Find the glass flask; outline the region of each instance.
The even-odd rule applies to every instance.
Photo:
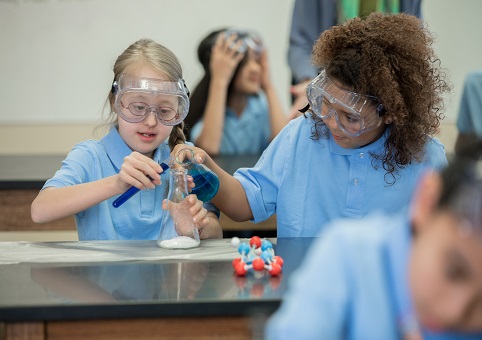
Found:
[[[194,178],[195,188],[192,189],[192,193],[196,195],[199,200],[206,202],[212,199],[219,189],[219,179],[217,175],[203,164],[197,162],[191,149],[187,148],[180,150],[176,155],[176,157],[170,157],[160,163],[159,163],[165,173],[172,166],[177,164],[182,166],[188,170],[188,174]],[[139,188],[133,186],[116,199],[112,204],[116,208],[120,207],[123,204],[140,190]]]
[[[169,171],[170,176],[169,181],[169,189],[167,198],[163,203],[164,214],[160,233],[157,242],[160,247],[172,249],[184,249],[197,247],[200,243],[200,237],[197,228],[189,211],[192,206],[186,198],[189,196],[187,180],[187,170],[183,168],[171,168]]]
[[[191,193],[196,195],[199,200],[203,202],[208,202],[215,196],[219,188],[219,178],[215,173],[203,164],[198,162],[195,158],[192,149],[186,148],[179,151],[176,156],[177,163],[183,166],[187,170],[187,174],[191,176],[193,179],[195,186],[191,191]]]

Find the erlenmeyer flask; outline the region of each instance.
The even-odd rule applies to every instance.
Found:
[[[219,188],[219,178],[215,173],[203,164],[198,162],[195,158],[192,149],[186,148],[179,151],[176,156],[176,161],[186,169],[188,175],[192,176],[195,186],[191,191],[192,194],[196,194],[197,198],[203,202],[208,202],[215,196]]]
[[[197,247],[200,243],[200,239],[199,234],[192,217],[189,211],[192,206],[186,198],[189,195],[187,181],[187,170],[183,168],[171,168],[169,171],[170,175],[168,196],[166,202],[162,205],[165,210],[160,233],[157,242],[160,247],[174,249],[184,249]]]

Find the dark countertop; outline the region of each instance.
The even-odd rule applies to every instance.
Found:
[[[277,278],[266,274],[258,276],[251,272],[245,277],[238,277],[234,273],[231,261],[239,254],[230,244],[230,239],[204,241],[190,253],[186,250],[168,250],[159,248],[155,241],[124,241],[58,242],[31,243],[25,242],[2,242],[0,247],[7,260],[0,261],[0,285],[0,321],[19,322],[33,321],[74,320],[100,318],[131,318],[213,316],[246,316],[258,313],[268,315],[277,309],[287,289],[287,283],[292,273],[299,265],[313,238],[271,239],[276,253],[284,259],[283,274]]]
[[[51,178],[60,167],[63,160],[65,159],[66,155],[34,155],[30,156],[24,155],[19,156],[9,155],[0,156],[0,189],[40,189],[47,179]],[[239,168],[244,167],[251,167],[255,165],[260,155],[241,155],[239,156],[220,156],[214,158],[218,165],[228,172],[232,174]]]

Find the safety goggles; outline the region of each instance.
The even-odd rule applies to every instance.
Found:
[[[225,39],[227,40],[230,36],[235,35],[237,36],[233,43],[233,45],[237,43],[240,39],[243,43],[237,48],[238,53],[245,53],[249,47],[253,51],[258,55],[260,55],[263,49],[263,44],[261,39],[259,35],[252,31],[246,31],[230,29],[225,31]]]
[[[118,115],[123,119],[128,122],[134,123],[143,121],[152,111],[163,125],[173,126],[182,122],[186,116],[189,110],[189,99],[187,90],[182,79],[175,82],[164,81],[159,79],[133,77],[127,74],[122,74],[114,82],[112,86],[112,91],[115,95],[114,107]]]
[[[331,81],[323,68],[318,76],[309,83],[306,89],[307,98],[312,111],[319,117],[324,120],[332,116],[334,117],[340,129],[349,136],[356,137],[366,132],[373,130],[382,124],[383,118],[385,111],[384,107],[378,98],[371,96],[358,94],[341,88]]]

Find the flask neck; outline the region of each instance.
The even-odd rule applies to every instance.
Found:
[[[176,202],[181,202],[185,197],[189,195],[188,191],[187,176],[187,171],[182,168],[176,168],[174,169],[170,169],[170,188],[168,197],[171,201]]]

